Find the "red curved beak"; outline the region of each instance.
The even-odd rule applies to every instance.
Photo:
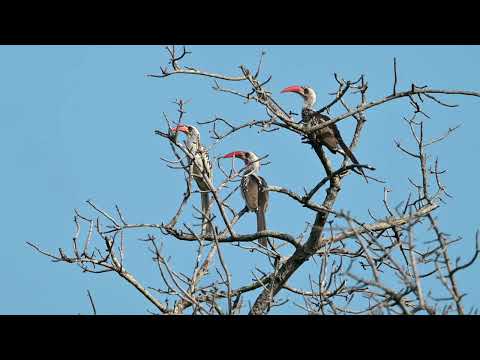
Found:
[[[297,85],[293,85],[285,88],[280,92],[282,93],[291,92],[302,93],[303,89],[302,87]]]
[[[236,151],[229,153],[223,156],[223,158],[230,158],[239,157],[241,158],[244,154],[244,152],[242,151]]]
[[[180,124],[174,128],[171,129],[171,131],[176,132],[180,131],[181,132],[187,133],[189,132],[188,128],[184,125],[182,124]]]

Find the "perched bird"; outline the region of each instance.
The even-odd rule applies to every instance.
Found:
[[[269,193],[267,189],[268,185],[264,178],[259,175],[258,174],[260,167],[260,162],[257,155],[253,152],[245,151],[234,151],[223,156],[223,158],[239,158],[243,160],[246,166],[246,168],[242,176],[240,187],[242,196],[244,199],[248,210],[256,213],[257,219],[257,232],[260,231],[266,230],[266,223],[265,214],[268,207],[269,197]],[[262,237],[258,239],[261,245],[266,247],[268,243],[268,237]]]
[[[319,129],[308,135],[308,141],[314,148],[319,145],[327,147],[332,154],[341,153],[343,156],[347,156],[354,164],[359,165],[358,161],[350,149],[343,140],[335,123],[328,126],[320,129]],[[295,85],[284,88],[281,93],[293,92],[301,96],[304,101],[301,114],[302,118],[302,123],[314,126],[332,120],[328,116],[314,110],[313,107],[316,102],[316,94],[313,88]],[[368,181],[363,171],[360,167],[359,170],[368,183]]]
[[[197,128],[190,125],[180,124],[170,130],[174,132],[180,132],[185,133],[187,137],[186,146],[195,159],[189,159],[190,172],[195,180],[201,193],[201,209],[203,214],[202,219],[202,233],[209,235],[213,234],[213,225],[206,219],[210,217],[210,212],[209,203],[210,199],[209,192],[209,188],[202,175],[203,172],[211,183],[213,179],[212,170],[212,165],[209,159],[207,151],[200,141],[200,134]]]

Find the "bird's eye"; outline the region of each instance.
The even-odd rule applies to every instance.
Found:
[[[250,153],[247,152],[245,155],[248,159],[250,157]]]
[[[307,94],[309,93],[309,89],[308,88],[304,88],[304,93]]]

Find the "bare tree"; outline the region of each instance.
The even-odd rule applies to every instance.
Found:
[[[244,234],[235,233],[235,225],[248,212],[248,208],[236,209],[229,203],[246,168],[237,169],[235,162],[217,160],[214,165],[216,184],[205,170],[201,175],[210,195],[211,213],[206,214],[192,202],[194,215],[200,223],[206,218],[214,231],[210,233],[201,232],[202,225],[180,223],[192,195],[199,192],[192,183],[192,166],[199,158],[171,129],[184,121],[186,101],[178,100],[178,116],[173,120],[164,113],[165,128],[155,130],[155,134],[170,145],[173,159],[162,158],[168,168],[184,172],[185,191],[174,215],[169,221],[156,224],[129,223],[117,205],[115,214],[108,213],[89,200],[88,204],[94,215],[90,218],[75,211],[74,221],[76,229],[73,237],[71,254],[60,248],[58,254],[42,250],[39,246],[29,243],[33,248],[55,261],[76,264],[82,271],[94,273],[114,272],[133,286],[162,314],[264,314],[289,302],[309,314],[464,314],[475,310],[465,308],[462,301],[465,295],[457,281],[457,273],[470,267],[478,258],[480,237],[477,231],[474,250],[470,259],[451,258],[450,250],[459,240],[443,232],[435,214],[449,196],[441,179],[443,172],[438,158],[432,158],[434,146],[453,134],[457,127],[429,139],[426,135],[426,120],[429,116],[424,108],[427,101],[445,107],[456,107],[438,98],[443,95],[480,96],[476,91],[437,89],[413,84],[403,91],[397,90],[397,63],[394,59],[392,94],[367,102],[368,80],[362,75],[353,82],[335,74],[338,87],[332,94],[332,100],[319,108],[319,112],[330,112],[334,107],[342,112],[328,121],[312,126],[294,121],[294,113],[281,107],[267,88],[272,76],[264,77],[262,68],[263,52],[254,71],[241,64],[238,75],[226,75],[202,70],[181,64],[191,53],[184,47],[168,46],[169,63],[159,73],[146,76],[160,79],[171,76],[200,76],[213,81],[213,90],[235,96],[240,100],[257,104],[266,114],[265,119],[237,122],[215,116],[212,120],[196,123],[211,133],[210,144],[202,144],[207,150],[237,133],[249,128],[257,128],[261,134],[276,131],[292,132],[300,140],[309,138],[312,133],[348,118],[356,120],[354,135],[348,146],[351,151],[360,143],[369,110],[397,100],[404,101],[409,114],[403,119],[410,132],[415,145],[412,149],[395,139],[396,149],[416,163],[409,178],[411,189],[400,205],[393,207],[388,199],[390,191],[385,184],[383,198],[370,201],[382,204],[385,213],[381,216],[368,215],[370,221],[366,223],[347,209],[336,209],[335,204],[345,178],[361,169],[368,170],[368,178],[377,183],[385,183],[373,176],[375,168],[367,164],[350,164],[347,158],[336,169],[322,148],[314,150],[325,173],[311,189],[298,193],[279,184],[269,184],[267,190],[283,196],[312,213],[313,221],[299,235],[270,230]],[[160,274],[161,284],[146,287],[126,267],[124,262],[126,232],[131,229],[150,231],[145,239]],[[229,261],[223,252],[226,247],[248,254],[255,252],[264,255],[268,269],[249,269],[253,280],[240,286],[234,286],[235,273],[229,270]],[[192,270],[190,274],[176,271],[170,258],[164,253],[163,242],[173,240],[192,243]],[[301,288],[292,277],[298,274],[310,284]],[[270,238],[270,246],[261,246],[256,239]],[[347,94],[357,99],[357,104],[347,104]],[[80,234],[83,225],[88,230],[81,241]],[[268,154],[257,160],[265,164]],[[95,312],[95,306],[89,291],[89,299]],[[249,297],[254,300],[250,304],[244,300]],[[420,181],[413,181],[417,174]]]

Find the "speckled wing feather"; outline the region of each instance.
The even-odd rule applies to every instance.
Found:
[[[332,124],[324,128],[314,131],[309,137],[310,142],[318,153],[318,149],[315,148],[315,144],[318,144],[326,146],[330,152],[335,153],[339,152],[339,145],[343,152],[354,164],[359,165],[359,163],[355,156],[350,149],[345,143],[336,124]],[[320,113],[309,109],[304,109],[302,112],[303,121],[309,124],[311,127],[331,120],[331,118],[326,115]],[[367,182],[368,181],[364,172],[360,167],[359,170],[362,174]]]
[[[265,214],[268,207],[269,199],[269,192],[266,190],[268,185],[263,177],[255,174],[250,174],[250,175],[243,177],[241,183],[241,193],[249,210],[256,213],[257,217],[257,231],[266,230],[266,221]],[[268,238],[264,237],[259,238],[259,243],[263,246],[267,246]]]

